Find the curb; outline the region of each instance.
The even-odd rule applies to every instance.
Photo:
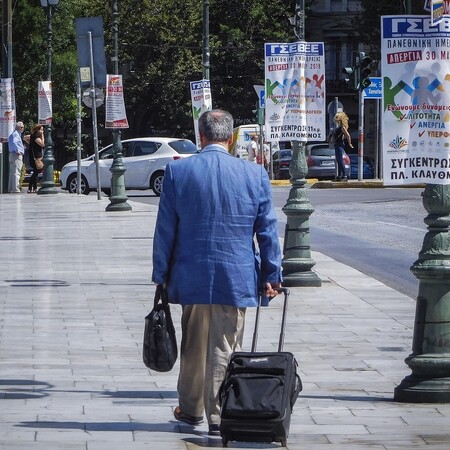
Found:
[[[374,189],[385,188],[425,188],[426,184],[397,185],[393,185],[385,186],[383,180],[366,180],[358,181],[360,180],[337,181],[325,180],[327,181],[320,181],[316,179],[307,179],[307,184],[311,185],[311,189],[323,189],[346,188],[370,188]],[[291,185],[290,180],[271,180],[271,185],[278,186],[287,186]]]

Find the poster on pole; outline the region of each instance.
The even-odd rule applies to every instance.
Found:
[[[52,81],[38,81],[38,123],[44,125],[52,125]]]
[[[15,130],[16,116],[15,96],[14,85],[14,80],[11,78],[0,79],[0,142],[7,142],[10,135]]]
[[[420,183],[443,184],[450,184],[450,30],[445,20],[436,26],[431,25],[431,16],[381,16],[381,49],[383,84],[383,137],[382,141],[383,159],[383,177],[385,185],[403,185]]]
[[[106,107],[105,122],[105,128],[112,129],[121,129],[128,128],[129,126],[126,114],[122,80],[122,75],[107,75]]]
[[[265,97],[266,115],[265,124],[266,138],[268,142],[289,141],[325,141],[327,136],[325,123],[326,119],[325,69],[324,44],[320,42],[307,42],[302,41],[293,43],[265,43]]]
[[[436,25],[440,23],[444,18],[450,18],[450,0],[431,0],[431,24]]]
[[[210,85],[210,80],[201,80],[199,81],[190,82],[190,86],[192,106],[192,110],[194,125],[195,138],[197,147],[200,148],[200,141],[198,129],[198,120],[203,112],[208,111],[212,109],[212,99]]]

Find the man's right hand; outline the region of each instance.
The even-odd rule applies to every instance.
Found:
[[[265,288],[265,293],[267,296],[272,298],[278,295],[279,293],[279,291],[275,289],[280,288],[281,288],[281,283],[266,283]]]

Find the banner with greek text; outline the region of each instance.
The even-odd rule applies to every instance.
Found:
[[[210,85],[210,80],[201,80],[199,81],[190,82],[191,97],[192,105],[192,111],[194,124],[194,128],[196,143],[197,147],[200,148],[200,140],[198,128],[198,120],[202,113],[208,111],[212,109],[212,99]]]
[[[383,177],[385,185],[402,185],[419,183],[450,184],[450,20],[445,18],[439,25],[432,26],[430,16],[381,16],[382,42],[383,103],[384,107],[383,120]]]
[[[325,124],[326,117],[325,72],[324,44],[319,42],[307,42],[302,41],[293,43],[265,43],[265,89],[266,117],[265,122],[266,138],[268,142],[299,141],[305,142],[309,140],[320,141],[325,141],[327,136]]]
[[[7,142],[10,135],[15,130],[16,116],[15,96],[14,85],[14,80],[11,78],[6,78],[4,79],[0,79],[0,142]]]
[[[52,81],[38,81],[38,123],[44,125],[52,125]]]
[[[106,100],[105,105],[106,109],[105,120],[105,128],[112,129],[123,129],[129,127],[126,112],[124,101],[124,96],[122,80],[122,75],[107,75],[107,81]]]

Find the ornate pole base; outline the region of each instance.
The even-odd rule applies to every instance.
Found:
[[[119,130],[113,130],[113,151],[114,159],[110,171],[112,171],[110,204],[104,209],[107,211],[129,211],[133,208],[127,202],[128,198],[126,194],[124,178],[124,174],[126,170],[122,160],[122,147]]]
[[[417,301],[412,350],[412,354],[405,359],[405,363],[412,369],[412,374],[406,377],[394,391],[394,400],[402,402],[433,403],[450,403],[450,237],[448,231],[450,223],[450,185],[427,185],[423,195],[423,204],[429,214],[425,219],[428,228],[418,260],[412,265],[411,270],[419,281],[419,291]]]
[[[43,181],[41,182],[41,186],[36,193],[40,195],[45,194],[57,194],[58,190],[54,182],[54,178],[53,169],[55,160],[53,156],[53,142],[51,138],[51,126],[46,124],[45,133],[45,145],[46,145],[43,157],[44,166]]]
[[[404,378],[400,385],[395,388],[394,395],[394,399],[400,402],[423,403],[450,403],[450,376],[436,377],[440,372],[444,375],[450,373],[450,354],[437,356],[433,355],[421,355],[418,357],[409,357],[404,361],[413,369],[413,374]],[[423,374],[422,377],[418,376],[419,372]]]
[[[283,285],[287,287],[321,287],[321,281],[318,275],[311,270],[316,262],[311,258],[310,241],[309,216],[313,213],[314,209],[309,200],[305,189],[307,169],[306,159],[303,143],[293,142],[293,153],[290,168],[292,186],[287,203],[283,208],[283,212],[287,215],[287,221],[285,232],[282,267],[283,265]]]

